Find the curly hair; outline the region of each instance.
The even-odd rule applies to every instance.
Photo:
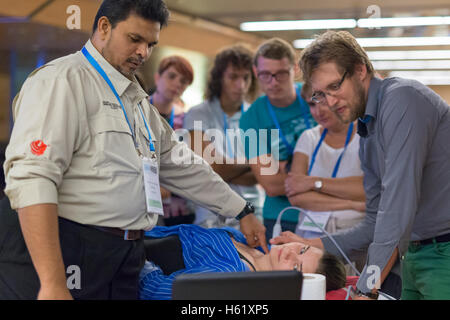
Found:
[[[209,100],[220,97],[222,92],[222,85],[223,75],[225,71],[230,64],[236,68],[250,70],[251,82],[247,95],[249,100],[253,100],[255,97],[257,89],[257,83],[252,67],[253,55],[252,51],[243,45],[238,44],[223,49],[216,55],[213,66],[210,71],[205,98]]]

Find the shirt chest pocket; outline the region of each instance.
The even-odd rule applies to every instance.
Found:
[[[141,166],[140,159],[135,149],[132,134],[126,120],[108,115],[102,115],[91,119],[94,136],[94,151],[95,157],[94,166],[99,169],[111,172],[115,175],[122,175],[127,174],[138,175],[141,171]]]

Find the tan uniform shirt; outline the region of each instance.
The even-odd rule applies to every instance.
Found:
[[[103,78],[80,52],[50,62],[31,74],[14,100],[13,109],[15,122],[4,166],[7,186],[5,190],[14,209],[45,203],[57,204],[59,216],[84,224],[113,227],[132,230],[151,229],[156,223],[158,215],[146,212],[142,163],[134,145],[132,135],[119,102]],[[131,125],[136,134],[139,151],[145,156],[150,157],[148,134],[138,107],[140,102],[152,136],[160,172],[160,182],[163,187],[227,217],[235,217],[243,208],[246,202],[227,186],[203,159],[197,156],[183,143],[179,143],[171,128],[159,115],[158,111],[148,102],[146,93],[135,80],[129,80],[108,63],[89,41],[84,46],[107,74],[117,91],[125,107]]]

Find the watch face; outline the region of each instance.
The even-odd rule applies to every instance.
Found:
[[[316,189],[320,189],[322,186],[322,181],[319,180],[314,182],[315,186]]]

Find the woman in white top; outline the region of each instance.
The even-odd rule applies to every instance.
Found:
[[[327,105],[317,104],[311,101],[311,90],[304,84],[302,94],[303,98],[307,101],[310,107],[311,114],[319,125],[303,132],[296,144],[291,170],[285,183],[286,193],[292,205],[311,211],[320,212],[330,212],[326,225],[326,230],[331,233],[352,227],[363,219],[365,208],[365,195],[363,185],[363,175],[359,158],[359,137],[356,133],[356,127],[355,123],[345,124],[329,109]],[[311,232],[298,232],[306,237],[315,237],[318,235]]]

